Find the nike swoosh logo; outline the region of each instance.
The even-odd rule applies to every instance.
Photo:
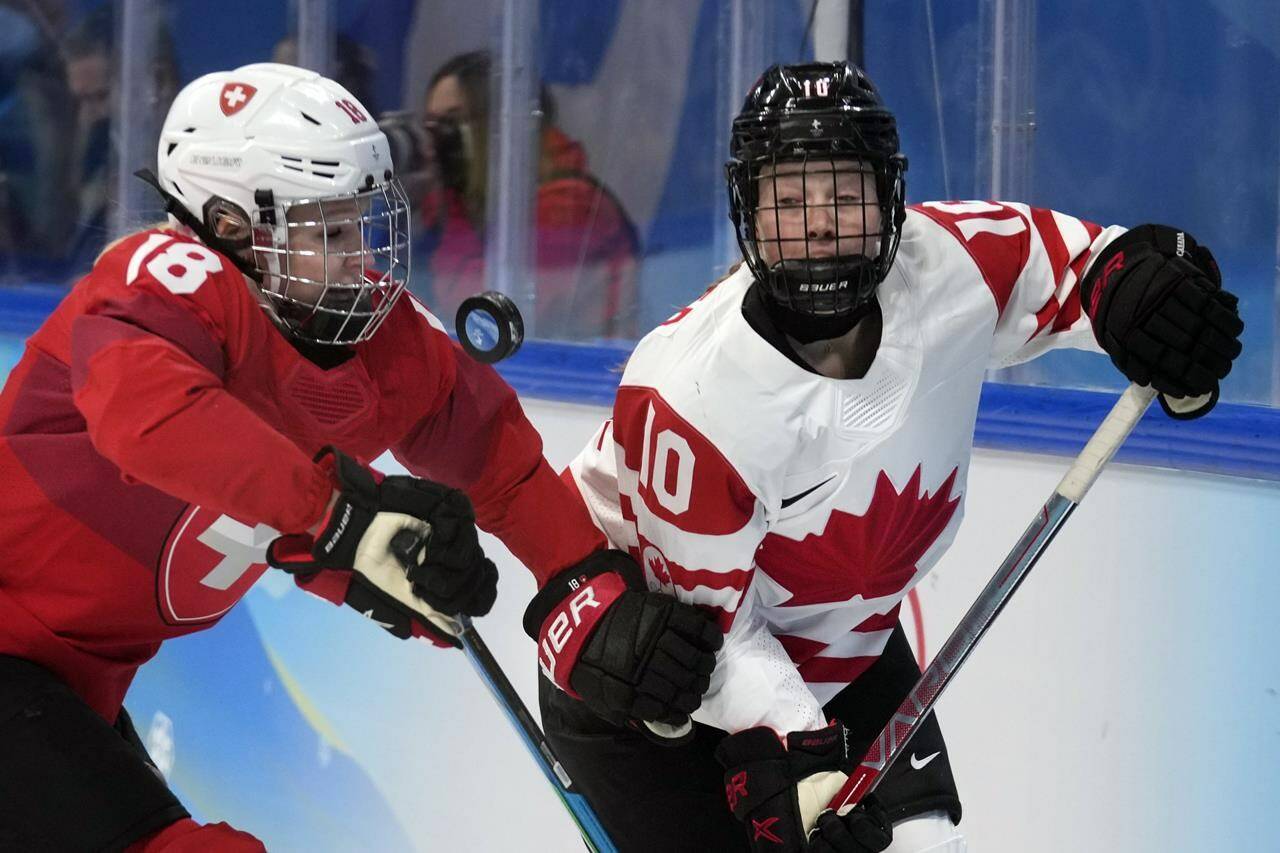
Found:
[[[936,758],[940,754],[940,750],[922,759],[918,759],[914,753],[910,756],[910,761],[911,767],[915,770],[921,770]]]
[[[822,486],[834,479],[836,475],[835,474],[823,481],[800,493],[791,497],[784,498],[781,503],[782,508],[786,508],[810,494]]]

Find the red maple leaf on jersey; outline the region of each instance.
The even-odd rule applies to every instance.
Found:
[[[915,575],[917,562],[948,525],[960,500],[950,495],[959,469],[955,469],[932,495],[920,493],[921,469],[918,465],[900,494],[883,470],[878,476],[872,500],[863,516],[833,510],[823,533],[796,540],[770,533],[764,538],[755,561],[776,581],[794,594],[783,606],[793,606],[850,600],[858,594],[868,599],[899,593]]]
[[[655,552],[648,555],[647,564],[653,576],[660,583],[666,585],[672,585],[672,579],[665,559]]]

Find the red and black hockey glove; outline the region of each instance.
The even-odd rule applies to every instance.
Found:
[[[847,729],[837,721],[820,730],[789,733],[784,743],[773,729],[759,726],[725,737],[716,749],[716,757],[725,769],[725,790],[730,811],[744,824],[752,850],[776,853],[815,851],[842,853],[879,853],[892,842],[892,827],[880,803],[871,796],[841,817],[826,811],[829,801],[848,778],[847,773],[857,759],[851,754]]]
[[[689,715],[698,708],[709,684],[723,636],[718,626],[698,608],[661,593],[647,591],[639,566],[624,551],[599,551],[549,580],[531,602],[523,618],[525,631],[539,643],[539,662],[546,676],[601,717],[619,725],[631,725],[662,743],[683,743],[693,734]]]
[[[820,815],[804,849],[805,853],[880,853],[892,843],[892,828],[885,810],[873,794],[869,794],[854,808],[843,816],[829,810]]]
[[[331,467],[337,493],[327,516],[317,527],[318,532],[279,536],[268,546],[268,565],[295,574],[301,587],[337,603],[346,603],[400,638],[422,637],[440,645],[459,646],[449,617],[459,614],[478,616],[488,613],[496,597],[497,570],[479,547],[472,506],[463,492],[423,479],[407,476],[376,477],[374,473],[334,448],[325,448],[316,460]]]
[[[1172,418],[1187,419],[1206,415],[1218,399],[1220,381],[1228,374],[1241,349],[1242,321],[1237,310],[1238,298],[1222,288],[1220,272],[1211,252],[1183,231],[1162,225],[1149,224],[1134,228],[1114,240],[1099,253],[1081,285],[1081,298],[1092,323],[1096,339],[1125,377],[1138,384],[1151,386],[1160,392],[1161,405]]]

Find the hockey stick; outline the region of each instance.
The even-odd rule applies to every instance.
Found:
[[[1131,384],[1101,423],[1043,508],[1032,522],[960,622],[829,805],[839,813],[852,807],[875,788],[932,710],[938,698],[1021,583],[1152,402],[1155,390]]]
[[[467,616],[460,616],[456,620],[460,628],[458,636],[469,659],[524,742],[526,747],[576,824],[588,849],[594,853],[616,853],[616,848],[590,805],[582,794],[572,790],[572,782],[567,772],[555,756],[542,731]]]
[[[616,848],[594,811],[583,795],[572,790],[572,780],[553,752],[538,724],[475,628],[469,615],[450,617],[456,628],[456,634],[470,663],[485,683],[575,823],[588,849],[594,853],[616,853]],[[407,565],[428,540],[408,530],[403,530],[392,537],[391,548]]]

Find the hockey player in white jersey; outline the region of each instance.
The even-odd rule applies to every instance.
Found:
[[[704,608],[726,635],[692,729],[668,728],[665,746],[650,727],[593,715],[572,693],[591,670],[557,650],[556,629],[570,614],[581,645],[608,606],[607,576],[585,576],[546,585],[526,614],[526,629],[541,640],[543,719],[552,744],[623,850],[801,850],[845,853],[963,851],[959,799],[937,721],[930,719],[869,801],[841,816],[822,809],[920,674],[897,620],[901,601],[942,556],[960,525],[983,372],[1065,346],[1105,351],[1127,378],[1159,389],[1167,412],[1180,418],[1208,412],[1240,348],[1241,321],[1209,251],[1183,231],[1159,225],[1105,228],[1062,213],[1003,202],[926,203],[906,208],[896,122],[860,69],[838,63],[772,67],[755,85],[733,127],[728,183],[744,264],[643,339],[625,368],[612,414],[566,473],[613,545],[638,557],[648,586]]]

